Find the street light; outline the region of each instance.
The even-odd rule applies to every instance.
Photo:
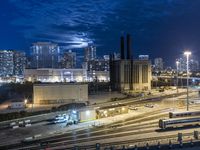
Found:
[[[178,69],[179,65],[180,62],[178,60],[176,61],[177,73],[177,94],[178,92],[178,71],[179,67]]]
[[[28,101],[29,100],[25,99],[24,100],[25,109],[27,107],[27,103]]]
[[[24,100],[25,106],[27,103],[27,99]]]
[[[186,56],[187,60],[187,111],[189,111],[189,92],[188,94],[189,90],[188,92],[189,88],[188,90],[189,86],[188,88],[189,84],[189,57],[191,54],[191,52],[189,51],[185,51],[184,54]]]

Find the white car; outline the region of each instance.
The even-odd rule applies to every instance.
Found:
[[[152,104],[145,104],[144,106],[149,108],[153,108],[155,106]]]
[[[55,118],[54,123],[63,123],[67,121],[66,119],[56,119]]]

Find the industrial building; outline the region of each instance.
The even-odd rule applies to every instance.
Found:
[[[139,91],[150,90],[151,88],[151,64],[149,60],[133,60],[131,52],[132,52],[131,47],[131,38],[129,34],[127,36],[127,50],[125,54],[125,39],[122,35],[121,40],[121,54],[120,59],[116,60],[113,55],[110,55],[110,78],[111,88],[112,90],[127,91]]]
[[[70,83],[66,84],[58,83],[54,83],[50,84],[35,84],[33,87],[33,98],[34,104],[62,104],[78,102],[79,103],[85,102],[85,104],[88,100],[88,85],[86,84]]]

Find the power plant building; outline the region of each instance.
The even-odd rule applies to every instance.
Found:
[[[111,88],[112,90],[127,91],[146,91],[151,89],[151,64],[149,60],[133,60],[131,52],[131,38],[129,34],[127,36],[127,46],[126,57],[125,54],[125,46],[124,37],[121,37],[121,57],[119,60],[115,60],[113,55],[110,56],[110,76]]]

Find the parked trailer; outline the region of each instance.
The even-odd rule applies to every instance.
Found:
[[[196,118],[183,118],[167,119],[160,119],[159,122],[159,127],[162,129],[171,128],[182,127],[187,126],[191,126],[200,125],[200,117]]]
[[[169,118],[175,118],[188,117],[196,116],[200,116],[200,111],[186,111],[182,112],[169,112]]]

